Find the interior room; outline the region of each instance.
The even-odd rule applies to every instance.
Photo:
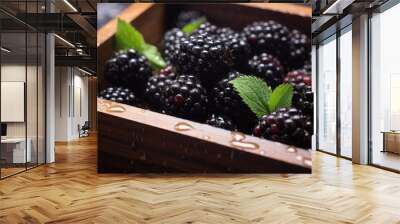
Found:
[[[0,172],[2,178],[24,171],[42,164],[45,162],[45,118],[44,114],[45,106],[45,76],[44,72],[45,62],[45,36],[32,27],[27,27],[17,21],[12,31],[2,27],[1,36],[1,86],[1,142],[1,159]],[[11,18],[6,14],[2,12],[0,14],[3,20]]]
[[[89,0],[1,0],[0,5],[0,82],[1,137],[0,154],[0,223],[335,223],[373,223],[398,224],[400,220],[400,139],[400,101],[396,98],[400,93],[400,71],[398,59],[400,32],[396,27],[400,18],[400,4],[398,0],[365,1],[347,0],[306,1],[307,5],[301,4],[238,3],[242,7],[275,10],[279,12],[310,15],[312,43],[312,90],[314,94],[314,130],[312,138],[312,174],[281,173],[273,174],[176,174],[154,173],[145,174],[125,173],[98,173],[98,145],[102,138],[97,120],[102,114],[97,107],[97,78],[102,71],[101,66],[97,67],[97,56],[106,57],[97,51],[99,37],[110,37],[117,31],[117,18],[140,27],[147,23],[157,27],[156,19],[143,21],[148,17],[177,16],[177,12],[167,12],[165,7],[156,3],[110,3],[123,1]],[[119,135],[126,135],[135,140],[120,143],[131,146],[119,148],[134,151],[141,139],[135,141],[136,132],[123,132],[117,128],[112,130]],[[117,114],[122,114],[123,108],[117,107]],[[158,136],[153,133],[151,141],[156,141]],[[152,38],[150,31],[143,36]],[[141,107],[139,112],[150,113]],[[123,122],[112,124],[126,126]],[[136,165],[133,159],[129,165]]]
[[[93,36],[88,35],[90,27],[93,31],[96,21],[90,12],[95,11],[95,3],[85,2],[76,6],[83,12],[87,12],[84,17],[80,14],[76,14],[77,9],[71,5],[57,1],[2,1],[0,5],[0,35],[1,55],[0,59],[1,73],[1,133],[2,139],[0,149],[0,179],[6,178],[38,166],[55,161],[55,143],[62,144],[82,138],[87,137],[96,130],[96,114],[95,103],[97,84],[95,59],[91,55],[95,54]],[[63,19],[60,13],[75,13],[71,18],[65,14]],[[53,21],[49,24],[46,20]]]
[[[354,30],[354,15],[349,13],[340,17],[335,23],[340,25],[335,29],[329,24],[321,27],[317,31],[318,35],[314,39],[314,57],[316,57],[316,83],[318,87],[317,96],[318,101],[317,108],[318,114],[317,118],[318,122],[317,132],[316,149],[351,160],[355,162],[361,159],[363,163],[399,172],[400,161],[398,135],[399,123],[399,111],[397,98],[399,87],[399,83],[397,75],[398,71],[395,55],[398,49],[398,44],[393,43],[400,33],[392,29],[398,19],[400,6],[389,2],[385,4],[381,3],[373,9],[366,9],[365,13],[371,17],[363,21],[369,24],[365,30]],[[352,124],[359,115],[358,111],[352,111],[353,107],[359,107],[357,100],[361,101],[366,124],[363,142],[370,142],[362,149],[366,152],[364,158],[351,158],[355,155],[360,156],[356,147],[351,147],[355,140],[359,140],[353,138],[354,128]],[[366,74],[362,77],[355,77],[354,73],[359,69],[354,64],[356,54],[352,52],[361,41],[355,39],[362,34],[366,39],[362,51],[364,63],[367,67],[363,68]],[[359,99],[354,91],[362,87],[365,91]],[[347,11],[355,6],[349,5]]]

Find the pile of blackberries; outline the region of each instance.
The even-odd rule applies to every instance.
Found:
[[[234,30],[228,27],[221,27],[206,21],[195,31],[189,34],[182,32],[181,28],[185,22],[194,20],[201,17],[198,12],[189,12],[178,17],[176,27],[166,31],[160,51],[169,66],[159,71],[152,69],[147,59],[132,49],[117,53],[105,64],[104,77],[109,87],[100,93],[100,97],[132,105],[140,101],[140,106],[159,112],[207,124],[229,130],[234,130],[280,142],[310,149],[313,124],[313,94],[311,89],[310,52],[310,40],[308,36],[297,30],[293,30],[278,22],[272,20],[255,22],[246,26],[241,30]],[[283,83],[293,84],[294,94],[291,108],[282,108],[258,118],[243,101],[229,81],[243,75],[252,75],[260,78],[273,88]]]

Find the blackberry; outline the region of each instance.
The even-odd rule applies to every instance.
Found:
[[[247,70],[247,66],[246,65],[250,57],[251,53],[251,49],[249,45],[243,37],[239,33],[233,32],[221,32],[223,33],[219,36],[225,44],[227,48],[234,67],[235,68],[242,71],[246,71]]]
[[[206,23],[201,24],[199,28],[193,33],[194,35],[203,34],[211,35],[216,36],[223,35],[221,34],[227,35],[235,33],[233,30],[228,27],[219,27],[208,22],[204,22]]]
[[[187,24],[196,20],[202,17],[204,17],[204,15],[197,11],[183,11],[178,15],[176,25],[179,28],[181,28]]]
[[[288,57],[283,60],[283,62],[288,69],[297,69],[303,67],[306,62],[310,60],[311,47],[311,43],[310,40],[307,35],[304,34],[297,30],[292,30],[289,36],[289,53]]]
[[[287,27],[273,20],[262,22],[254,22],[243,29],[242,33],[252,48],[254,53],[261,53],[266,52],[270,54],[274,55],[281,59],[287,58],[289,54],[289,36],[290,32]]]
[[[311,142],[312,130],[313,126],[311,120],[306,116],[304,116],[300,110],[293,108],[281,108],[276,111],[271,113],[272,114],[262,116],[259,120],[253,131],[254,136],[262,137],[266,139],[276,141],[287,144],[307,149],[311,148]]]
[[[163,54],[164,58],[168,61],[171,61],[173,53],[179,48],[179,45],[182,40],[185,36],[185,35],[181,30],[177,28],[173,28],[165,33],[163,40]]]
[[[99,95],[100,98],[117,102],[134,106],[138,105],[141,102],[136,97],[132,91],[127,88],[119,87],[110,87],[101,91]]]
[[[306,115],[312,118],[313,116],[313,109],[314,105],[313,100],[313,94],[311,84],[311,74],[308,73],[304,70],[295,70],[288,73],[284,80],[285,82],[290,83],[293,85],[294,89],[292,103],[293,101],[293,106],[301,110]]]
[[[256,55],[251,59],[249,60],[248,64],[251,74],[263,79],[263,80],[267,82],[267,84],[273,88],[274,88],[283,82],[284,76],[284,70],[279,60],[275,57],[271,55],[266,53],[262,53],[261,55]]]
[[[230,118],[227,118],[229,117],[213,114],[206,120],[206,124],[216,127],[224,129],[233,131],[234,129],[235,131],[235,126]]]
[[[146,85],[145,93],[145,97],[147,101],[149,106],[152,110],[161,112],[163,110],[163,106],[162,108],[164,97],[163,99],[163,94],[166,87],[168,85],[175,79],[175,74],[174,74],[171,66],[168,66],[160,71],[159,74],[154,76],[150,77]]]
[[[183,118],[196,121],[203,122],[206,118],[208,110],[208,103],[209,105],[206,89],[202,86],[200,82],[196,77],[189,75],[181,75],[166,85],[163,95],[163,106],[166,113],[172,115]]]
[[[126,87],[130,89],[139,96],[143,93],[145,85],[148,79],[152,74],[152,70],[147,60],[144,56],[139,55],[134,49],[130,49],[125,52],[120,52],[116,53],[114,57],[110,59],[106,62],[104,74],[105,79],[113,85]]]
[[[212,36],[220,38],[226,47],[227,51],[228,51],[229,59],[236,68],[241,70],[245,70],[245,66],[249,58],[251,53],[251,49],[244,37],[237,32],[228,27],[218,27],[208,22],[201,24],[199,28],[194,32],[194,35],[203,34],[203,35]]]
[[[222,41],[216,36],[204,34],[193,34],[182,42],[178,50],[174,53],[172,62],[176,67],[179,73],[186,74],[195,74],[206,88],[210,87],[224,75],[228,70],[231,62],[228,50]]]
[[[215,111],[219,114],[224,114],[229,116],[237,126],[239,130],[245,133],[250,133],[253,127],[256,122],[256,117],[249,108],[242,100],[238,93],[234,89],[233,85],[228,82],[242,75],[237,72],[229,72],[228,77],[223,79],[217,83],[213,90],[213,95],[215,102]]]

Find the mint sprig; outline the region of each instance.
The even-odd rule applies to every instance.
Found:
[[[277,87],[272,91],[270,87],[261,79],[254,76],[242,76],[230,81],[234,88],[242,99],[243,101],[250,109],[258,117],[271,113],[282,107],[290,107],[292,103],[293,92],[293,88],[291,84],[282,84]]]
[[[276,111],[278,109],[284,107],[290,107],[292,103],[293,91],[293,87],[291,84],[285,83],[287,84],[282,84],[275,88],[270,97],[268,101],[268,107],[270,112]]]
[[[156,69],[160,69],[166,67],[166,62],[165,62],[157,48],[153,45],[146,43],[144,39],[142,34],[134,27],[130,24],[118,18],[117,27],[117,31],[115,35],[115,48],[118,50],[124,50],[132,48],[136,50],[140,54],[146,57],[152,67]]]
[[[201,18],[195,20],[183,26],[181,30],[186,34],[188,34],[188,35],[192,33],[198,29],[201,25],[202,24],[206,21],[206,19],[205,17],[201,17]]]

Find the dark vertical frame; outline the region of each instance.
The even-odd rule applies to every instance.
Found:
[[[25,130],[25,170],[29,169],[28,168],[27,162],[28,156],[27,152],[28,144],[27,137],[28,139],[28,128],[27,109],[27,92],[28,72],[28,30],[28,26],[25,22],[25,87],[25,91],[24,96],[25,94],[24,105],[24,110]],[[25,21],[27,21],[27,0],[25,0]]]
[[[341,102],[340,86],[341,82],[341,66],[340,49],[341,39],[340,41],[341,34],[341,30],[337,29],[336,36],[336,154],[341,157],[341,113],[340,115],[341,110],[340,106]]]
[[[36,61],[36,101],[37,105],[36,110],[36,143],[37,147],[36,158],[36,166],[40,165],[39,164],[39,33],[37,30],[36,35],[36,56],[37,54]],[[36,3],[36,13],[39,13],[39,1],[37,0]]]
[[[368,22],[367,20],[368,26],[368,37],[367,35],[368,47],[367,59],[368,67],[367,71],[368,93],[368,97],[367,101],[368,105],[367,104],[368,110],[368,122],[367,126],[368,130],[368,164],[373,164],[373,155],[372,134],[372,82],[371,84],[372,76],[372,66],[371,62],[372,48],[372,31],[371,27],[372,25],[371,21],[372,17],[372,12],[369,12],[368,15]]]
[[[316,121],[315,127],[316,131],[315,129],[316,148],[318,151],[319,147],[319,90],[319,65],[318,61],[319,55],[319,44],[317,44],[315,48],[315,61],[316,65],[315,67],[316,71],[315,75],[316,87],[315,93],[316,97],[316,102],[314,102],[315,110],[315,123]]]

